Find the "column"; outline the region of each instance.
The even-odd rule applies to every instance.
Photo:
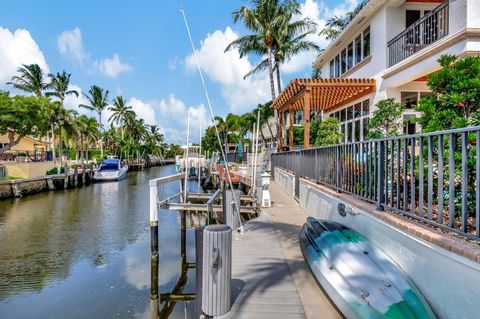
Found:
[[[294,150],[294,111],[295,110],[289,109],[289,150],[292,151]]]
[[[305,92],[304,99],[304,111],[303,109],[304,117],[304,143],[303,147],[305,148],[309,148],[310,144],[309,139],[310,141],[310,115],[311,91],[308,87]]]
[[[283,135],[284,131],[284,127],[283,123],[284,113],[283,111],[279,111],[279,119],[277,131],[277,134],[279,142],[279,150],[280,152],[283,151],[284,143]],[[272,139],[273,141],[273,136]]]

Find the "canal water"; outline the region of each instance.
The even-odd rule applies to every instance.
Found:
[[[150,299],[150,260],[149,197],[148,180],[175,173],[174,166],[152,167],[144,172],[130,172],[127,178],[119,182],[101,183],[77,189],[36,194],[20,199],[0,201],[0,318],[151,318]],[[175,287],[181,273],[180,220],[179,213],[172,211],[161,211],[159,218],[159,293],[167,293]],[[193,318],[194,302],[177,302],[169,318]],[[194,230],[187,230],[186,239],[187,262],[194,262]],[[179,185],[175,182],[160,189],[161,194],[167,196],[179,192]],[[194,293],[194,269],[187,272],[188,280],[183,292]],[[191,182],[190,189],[196,189],[195,183]]]

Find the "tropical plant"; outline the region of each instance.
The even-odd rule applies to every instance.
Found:
[[[98,123],[100,132],[104,131],[103,130],[102,121],[102,113],[108,105],[108,95],[109,91],[107,90],[104,91],[100,86],[92,85],[89,90],[88,94],[82,93],[88,100],[89,104],[80,104],[79,106],[87,109],[96,111],[98,115]],[[103,159],[103,139],[104,138],[100,137],[101,156]]]
[[[37,96],[42,96],[42,92],[49,87],[49,83],[45,82],[44,72],[38,64],[29,64],[31,65],[22,64],[22,66],[17,69],[17,73],[20,75],[16,75],[11,78],[11,82],[7,82],[8,85],[11,85],[15,88],[27,92],[33,93]]]
[[[33,96],[23,96],[19,95],[11,97],[5,91],[0,94],[0,134],[6,134],[8,139],[8,143],[0,148],[0,155],[9,150],[14,146],[18,145],[23,138],[28,135],[37,135],[41,132],[49,129],[50,125],[50,116],[52,107],[52,103],[48,98]]]
[[[62,110],[64,106],[64,101],[66,96],[74,94],[77,98],[79,95],[78,91],[74,90],[69,90],[69,87],[71,74],[64,71],[62,73],[50,74],[48,75],[50,79],[49,89],[53,90],[45,93],[46,96],[51,97],[55,97],[59,99]],[[62,144],[62,118],[57,115],[57,123],[59,126],[59,144],[60,166],[62,165],[63,142]],[[53,143],[53,149],[55,153],[55,141],[54,130],[52,127]]]
[[[225,51],[238,48],[241,57],[247,54],[252,53],[263,54],[265,48],[267,53],[267,65],[269,74],[272,100],[275,100],[275,92],[272,61],[273,59],[272,52],[276,36],[287,36],[288,32],[288,23],[294,14],[300,14],[298,3],[296,1],[282,2],[275,0],[251,0],[252,8],[243,6],[232,13],[234,22],[242,21],[245,27],[249,30],[253,32],[253,34],[241,37],[235,40],[228,45]]]
[[[315,140],[314,144],[317,146],[324,146],[338,144],[340,140],[343,136],[343,133],[339,132],[340,123],[338,119],[333,117],[327,117],[329,118],[315,120],[314,122],[318,122],[318,128],[314,134],[315,136]],[[313,127],[313,121],[312,124]]]
[[[368,126],[368,131],[367,138],[376,138],[387,137],[400,134],[401,122],[401,116],[405,107],[403,103],[397,102],[392,97],[387,99],[381,100],[376,104],[376,109],[370,119]]]
[[[121,134],[122,140],[124,137],[124,127],[125,121],[127,116],[132,116],[134,113],[131,106],[126,105],[126,100],[121,96],[117,96],[113,101],[113,106],[110,107],[109,110],[112,111],[112,114],[108,120],[114,122],[121,127]]]
[[[354,8],[354,10],[348,12],[343,16],[335,16],[328,19],[326,23],[324,28],[320,31],[319,35],[324,36],[326,39],[331,41],[337,38],[338,36],[345,28],[355,17],[367,3],[369,0],[364,0]]]
[[[424,132],[436,131],[445,129],[465,127],[471,125],[480,125],[480,56],[470,57],[459,60],[455,56],[449,55],[442,55],[438,61],[441,67],[440,70],[428,76],[427,86],[432,90],[432,95],[426,98],[419,99],[419,106],[415,109],[422,114],[417,120],[421,125]]]

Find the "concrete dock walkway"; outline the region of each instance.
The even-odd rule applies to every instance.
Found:
[[[302,256],[298,240],[298,233],[307,216],[293,200],[286,196],[276,183],[272,182],[270,188],[273,207],[267,210],[263,210],[260,217],[244,224],[245,230],[243,234],[235,233],[233,243],[232,283],[233,297],[233,306],[231,312],[219,318],[245,318],[272,319],[320,318],[325,319],[341,317],[318,286]]]

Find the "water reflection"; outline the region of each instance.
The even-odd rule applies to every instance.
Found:
[[[33,195],[20,199],[0,201],[0,318],[63,318],[67,312],[69,318],[137,318],[150,317],[150,244],[148,221],[148,179],[173,174],[174,166],[154,168],[144,172],[129,174],[128,178],[118,183],[102,183],[83,188]],[[172,292],[182,275],[181,222],[178,212],[162,212],[160,216],[159,241],[159,276],[158,281],[160,293]],[[194,232],[187,229],[184,234],[185,254],[189,261],[194,259]],[[185,310],[182,304],[181,310],[177,305],[173,307],[171,318],[184,318]],[[193,280],[189,278],[184,286],[184,291],[194,291]],[[177,193],[179,188],[175,185],[164,190],[165,195]],[[195,274],[187,269],[188,278]]]

